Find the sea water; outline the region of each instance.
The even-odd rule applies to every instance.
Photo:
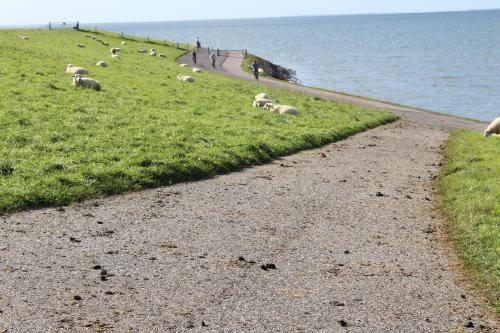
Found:
[[[144,36],[194,44],[197,36],[202,44],[222,49],[243,49],[279,64],[296,70],[298,78],[302,84],[341,91],[467,117],[488,120],[500,116],[500,10],[447,13],[328,16],[224,20],[138,23],[96,24],[98,28],[134,35]]]

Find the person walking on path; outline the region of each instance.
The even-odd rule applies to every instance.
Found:
[[[196,43],[198,51],[199,51],[201,47],[201,43],[200,42],[199,37],[196,37]]]
[[[254,58],[254,60],[251,66],[254,76],[254,77],[257,81],[259,78],[259,65],[258,65],[256,60]]]
[[[197,55],[196,50],[193,50],[192,55],[192,59],[194,64],[198,63],[197,62]]]
[[[216,66],[216,56],[215,51],[211,51],[213,52],[210,55],[210,59],[212,63],[212,66],[215,70]]]

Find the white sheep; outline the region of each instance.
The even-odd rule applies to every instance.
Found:
[[[108,67],[108,64],[104,61],[100,61],[96,63],[96,66],[104,67]]]
[[[127,45],[127,42],[123,41],[122,40],[121,45]]]
[[[260,100],[255,100],[252,105],[253,107],[258,108],[262,108],[268,104],[273,102],[272,101],[268,99],[258,99]]]
[[[193,73],[201,73],[202,71],[200,68],[194,67],[192,70]]]
[[[262,73],[266,72],[261,68],[258,68],[258,72],[262,74]]]
[[[266,99],[270,99],[269,95],[266,93],[260,93],[255,96],[255,100]]]
[[[138,52],[141,53],[147,53],[147,50],[145,49],[139,49]]]
[[[101,83],[91,78],[85,78],[78,74],[77,74],[73,76],[73,80],[72,84],[76,87],[82,87],[97,90],[95,91],[100,91],[101,89]]]
[[[484,133],[485,138],[486,137],[491,135],[496,136],[498,136],[500,133],[500,117],[498,117],[488,126]]]
[[[179,74],[177,75],[177,79],[184,82],[188,82],[191,83],[195,81],[195,78],[191,76]]]
[[[22,40],[29,40],[29,38],[30,37],[26,36],[23,35],[18,37]]]
[[[77,43],[77,47],[81,48],[85,48],[85,45],[80,43]]]
[[[294,107],[286,105],[273,105],[271,109],[272,111],[273,112],[278,113],[281,115],[287,114],[294,115],[298,115],[299,113],[299,111]]]
[[[116,48],[114,47],[110,49],[110,50],[112,54],[116,54],[122,50],[120,48]]]
[[[74,75],[78,74],[81,75],[88,74],[88,70],[86,68],[78,67],[77,67],[72,64],[68,64],[67,66],[66,73],[69,74]]]
[[[180,64],[180,67],[188,67],[188,65],[184,63]]]
[[[156,57],[157,54],[156,51],[152,51],[148,54],[151,56]]]

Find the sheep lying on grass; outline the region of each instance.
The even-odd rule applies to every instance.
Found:
[[[272,108],[272,112],[279,113],[280,115],[287,114],[294,115],[298,115],[299,113],[299,111],[294,107],[286,105],[274,105]]]
[[[202,71],[200,68],[194,67],[192,70],[193,73],[201,73]]]
[[[138,52],[141,53],[147,53],[147,50],[145,49],[139,49]]]
[[[119,48],[114,48],[114,47],[110,49],[111,54],[114,54],[112,55],[116,54],[122,50]]]
[[[127,42],[123,41],[122,40],[121,45],[127,45]]]
[[[108,64],[104,61],[100,61],[96,63],[97,66],[104,67],[108,67]]]
[[[24,36],[20,36],[18,37],[22,40],[29,40],[29,38],[30,37],[26,36],[22,35]]]
[[[484,135],[485,137],[493,135],[494,136],[499,136],[500,134],[500,117],[498,117],[488,126],[484,133]]]
[[[88,74],[88,70],[84,68],[80,67],[77,67],[72,64],[68,64],[67,66],[66,73],[69,74],[74,75],[78,74],[81,75]]]
[[[262,108],[267,104],[273,103],[272,102],[272,101],[268,99],[258,99],[260,100],[255,100],[252,105],[253,107],[258,108]]]
[[[85,45],[80,43],[77,43],[77,47],[81,48],[85,48]]]
[[[184,82],[188,82],[193,83],[195,80],[195,78],[191,76],[179,74],[177,75],[177,79]]]
[[[266,72],[261,68],[258,68],[258,72],[262,74],[262,73]]]
[[[275,113],[279,113],[281,115],[287,114],[294,115],[298,115],[299,111],[294,107],[286,105],[276,105],[272,103],[268,103],[264,105],[264,109],[268,110]]]
[[[268,99],[270,99],[269,95],[266,93],[260,93],[255,96],[255,100]]]
[[[184,63],[180,64],[180,67],[188,67],[188,65]]]
[[[73,80],[72,84],[76,87],[82,87],[97,90],[95,91],[100,91],[101,89],[101,84],[97,81],[91,78],[85,78],[78,74],[77,74],[73,76]]]

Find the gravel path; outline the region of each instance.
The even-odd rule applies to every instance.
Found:
[[[354,332],[496,332],[499,327],[495,317],[484,308],[483,300],[464,282],[442,233],[443,224],[433,206],[435,199],[432,186],[442,158],[441,149],[448,135],[447,130],[417,122],[402,120],[315,150],[306,151],[277,160],[272,163],[203,181],[183,184],[88,202],[69,207],[31,211],[0,217],[0,332]]]

